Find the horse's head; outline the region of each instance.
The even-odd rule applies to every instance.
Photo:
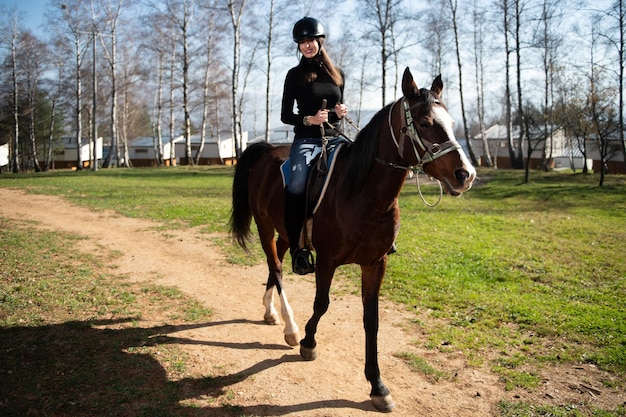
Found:
[[[408,163],[419,168],[424,172],[442,182],[449,194],[456,196],[470,189],[476,176],[476,172],[455,137],[453,131],[454,122],[441,98],[443,87],[441,76],[435,78],[430,89],[418,88],[408,67],[404,71],[402,83],[402,89],[404,96],[400,101],[401,105],[399,110],[402,114],[402,129],[396,144],[401,157]]]

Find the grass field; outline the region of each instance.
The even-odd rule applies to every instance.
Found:
[[[397,241],[399,252],[391,257],[382,295],[403,304],[415,313],[415,324],[429,337],[418,342],[430,349],[461,351],[475,366],[487,366],[502,377],[509,388],[521,387],[531,390],[539,381],[534,369],[553,364],[593,363],[624,380],[626,366],[626,176],[608,176],[604,187],[598,187],[596,177],[569,173],[531,173],[530,183],[522,184],[523,172],[483,170],[475,187],[460,198],[445,197],[438,206],[431,208],[423,204],[413,183],[407,183],[400,197],[402,216],[401,230]],[[166,222],[169,227],[198,227],[205,232],[227,232],[233,168],[227,167],[181,168],[171,169],[117,169],[94,172],[63,172],[0,176],[0,187],[16,187],[33,193],[54,194],[94,210],[109,209],[131,217],[148,218]],[[2,327],[47,320],[24,306],[16,306],[13,314],[0,316]],[[16,231],[2,236],[1,254],[13,253],[14,242],[25,242],[24,257],[42,244],[39,239],[26,239]],[[222,247],[233,262],[263,263],[258,243],[253,245],[253,256],[245,255],[224,238]],[[577,415],[553,410],[548,414],[533,414],[519,406],[502,404],[502,416],[525,415]],[[357,268],[348,266],[341,269],[347,287],[357,291]],[[25,260],[19,260],[13,265],[2,263],[0,274],[7,275],[7,268],[22,268]],[[6,282],[3,278],[3,307],[12,305]],[[623,407],[600,415],[626,415]],[[118,306],[102,306],[96,308],[127,308],[123,302]],[[427,198],[437,199],[429,188]],[[98,283],[91,283],[90,289],[100,288]],[[118,299],[107,295],[103,300]],[[71,304],[63,311],[72,311]]]

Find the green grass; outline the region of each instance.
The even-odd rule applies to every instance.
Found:
[[[593,408],[588,412],[577,404],[572,404],[564,406],[556,406],[532,405],[519,402],[500,401],[498,405],[499,412],[500,417],[580,417],[584,416],[599,417],[622,417],[626,415],[626,408],[621,406],[614,410],[609,411]]]
[[[69,249],[78,238],[71,235],[64,235],[60,238],[50,233],[41,233],[34,228],[17,226],[12,222],[0,218],[0,258],[2,262],[0,268],[0,323],[1,327],[22,326],[32,326],[75,319],[92,320],[111,314],[134,314],[128,307],[134,299],[134,295],[123,285],[108,285],[110,276],[104,276],[94,271],[100,261],[87,257],[83,258]]]
[[[563,364],[593,363],[614,374],[619,382],[626,374],[626,202],[626,176],[608,176],[604,187],[597,187],[597,177],[566,173],[531,173],[530,183],[523,184],[523,172],[480,170],[480,180],[474,188],[459,198],[445,197],[437,207],[431,209],[422,203],[414,184],[406,184],[400,196],[402,220],[398,243],[399,252],[391,256],[382,294],[415,312],[421,336],[413,341],[416,345],[445,352],[463,352],[471,365],[488,367],[501,376],[507,387],[531,390],[537,383],[537,371],[547,366]],[[94,172],[56,172],[44,174],[0,175],[0,187],[17,187],[32,193],[55,194],[95,210],[110,209],[131,217],[149,218],[167,223],[167,227],[199,227],[203,232],[226,233],[230,206],[231,167],[178,168],[171,169],[117,169]],[[246,255],[222,235],[217,238],[231,260],[239,264],[264,262],[258,242],[252,244],[252,256]],[[357,267],[342,267],[343,285],[358,293]],[[63,251],[45,249],[46,257],[53,258]],[[550,415],[535,409],[519,415]],[[28,271],[32,267],[27,263],[9,267]],[[552,415],[577,415],[560,410]],[[38,321],[35,308],[32,317],[23,320]],[[518,415],[502,409],[502,416]],[[100,305],[105,311],[120,307]],[[45,289],[40,289],[40,298],[45,299]],[[46,245],[32,240],[32,246]],[[68,299],[66,308],[73,309]]]
[[[429,309],[432,317],[444,320],[444,325],[430,328],[428,346],[440,346],[442,340],[474,357],[485,349],[524,353],[526,361],[571,362],[590,362],[621,374],[626,373],[626,262],[623,258],[626,239],[626,177],[612,177],[614,183],[601,189],[594,184],[596,178],[579,175],[537,174],[530,184],[521,184],[521,174],[513,172],[482,172],[489,179],[459,199],[446,199],[435,209],[424,208],[412,188],[406,187],[402,195],[402,225],[398,243],[400,250],[390,261],[384,294],[419,311]]]
[[[419,373],[423,375],[432,381],[436,382],[442,379],[449,379],[451,376],[442,371],[437,369],[431,365],[423,358],[413,353],[409,352],[403,352],[395,354],[395,356],[403,360],[409,367],[413,372]]]
[[[213,232],[227,232],[229,210],[230,188],[232,184],[232,167],[212,166],[211,167],[193,168],[180,167],[171,169],[146,168],[130,169],[109,169],[96,172],[87,170],[79,172],[67,171],[56,171],[47,173],[14,175],[0,175],[0,186],[26,188],[29,192],[61,196],[76,204],[98,210],[113,210],[127,217],[155,219],[167,223],[167,227],[191,227],[202,226]]]
[[[99,272],[106,269],[102,263],[111,261],[109,254],[100,254],[101,258],[80,253],[75,247],[77,236],[39,229],[26,222],[9,221],[0,217],[0,380],[0,416],[38,415],[107,416],[124,415],[131,416],[148,415],[179,416],[192,415],[178,404],[191,387],[190,383],[177,385],[169,380],[185,373],[188,356],[175,340],[163,335],[188,326],[202,326],[211,316],[211,310],[183,294],[176,288],[128,283],[125,277]]]

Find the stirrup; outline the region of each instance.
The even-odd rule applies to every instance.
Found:
[[[315,263],[313,255],[308,249],[304,248],[297,248],[292,255],[292,266],[293,272],[300,275],[304,275],[315,272]]]

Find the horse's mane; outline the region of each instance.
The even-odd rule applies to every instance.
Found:
[[[378,148],[379,141],[378,137],[383,124],[390,110],[391,104],[389,104],[374,115],[365,127],[359,132],[354,141],[344,154],[347,169],[344,182],[346,197],[350,197],[359,191],[369,172]]]

